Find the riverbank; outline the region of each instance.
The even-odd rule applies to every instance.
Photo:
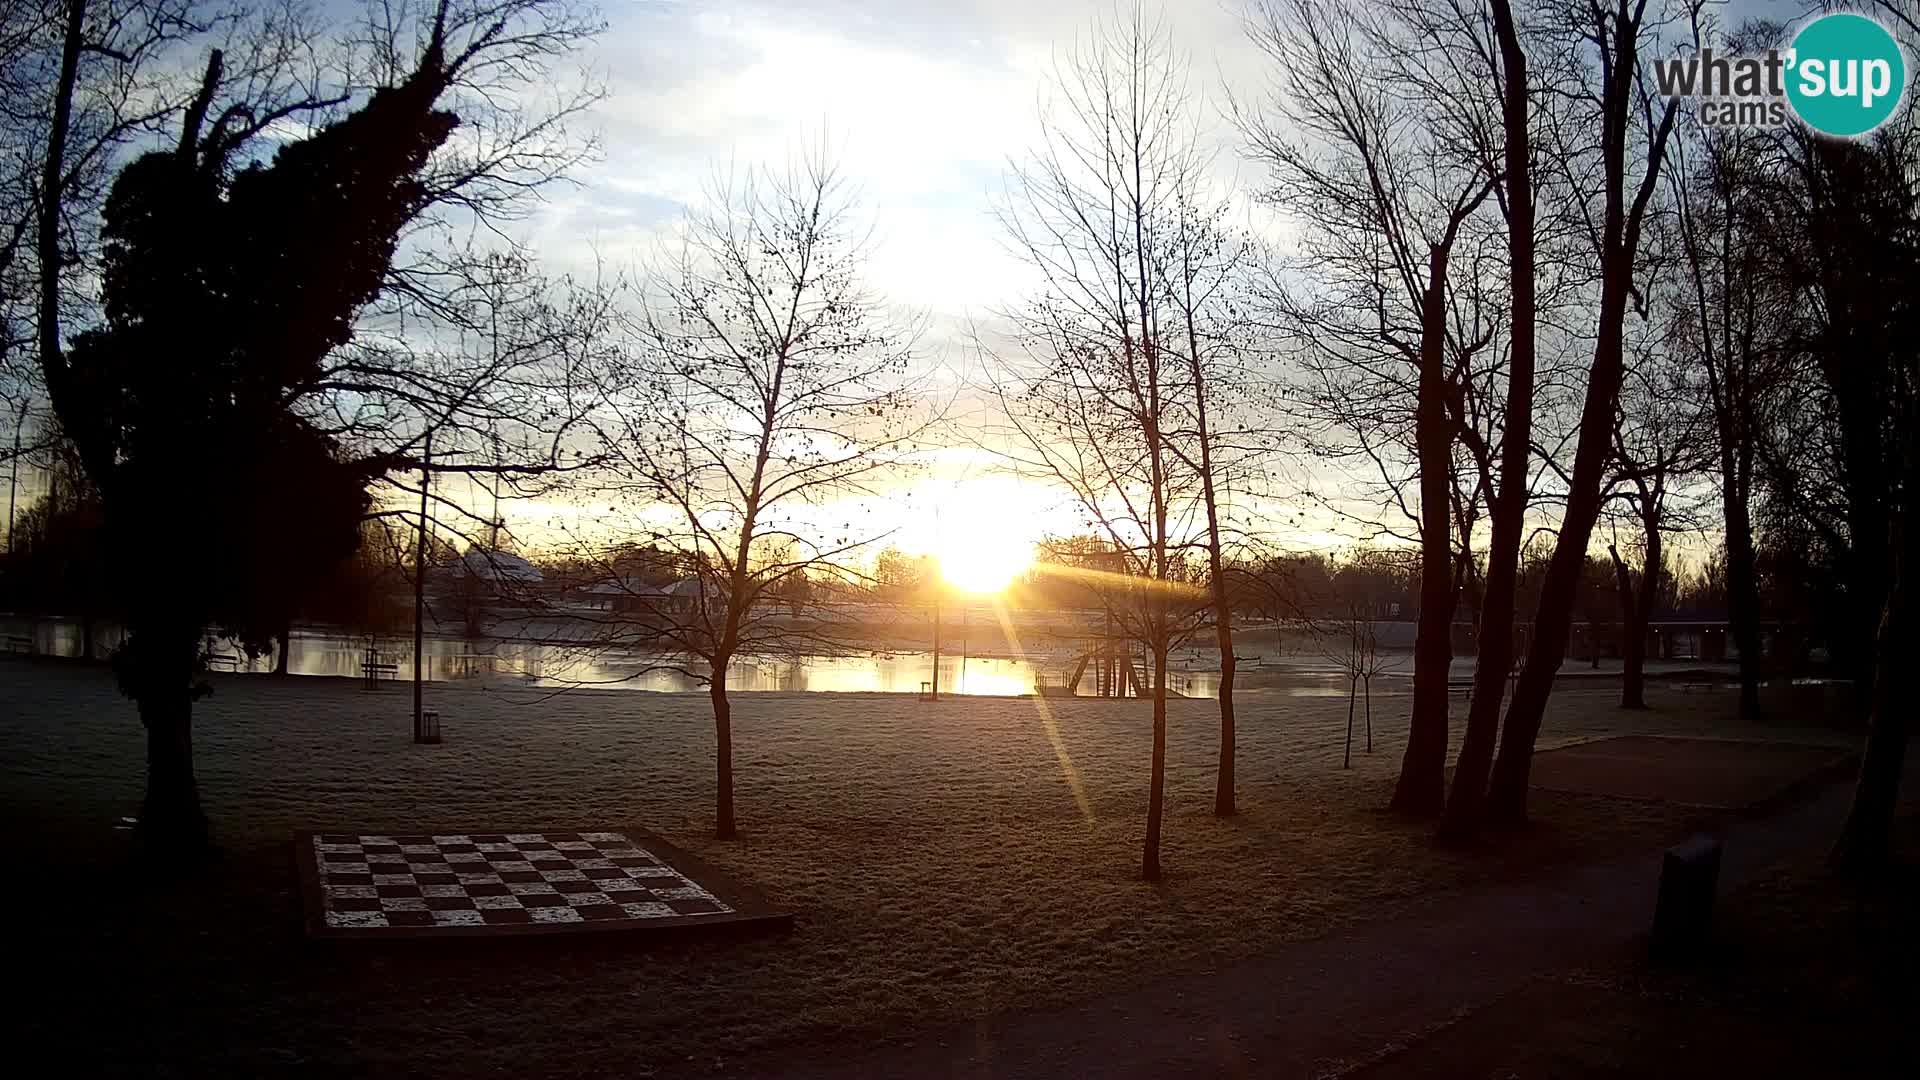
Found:
[[[692,1072],[845,1039],[885,1039],[1014,1007],[1063,1002],[1222,962],[1423,903],[1436,894],[1657,843],[1690,825],[1688,812],[1660,804],[1536,792],[1536,826],[1476,853],[1438,851],[1420,827],[1382,815],[1405,739],[1405,697],[1375,701],[1373,753],[1357,726],[1353,769],[1340,769],[1346,702],[1250,691],[1240,696],[1239,817],[1211,816],[1217,714],[1212,701],[1171,702],[1164,884],[1137,881],[1149,734],[1147,703],[809,693],[740,695],[733,706],[741,841],[711,842],[711,719],[704,696],[427,688],[449,740],[437,748],[408,743],[409,695],[398,686],[367,692],[354,681],[217,676],[195,715],[201,784],[227,858],[206,876],[175,884],[127,880],[111,823],[138,805],[143,741],[132,711],[100,668],[0,660],[0,804],[30,828],[15,843],[17,865],[55,869],[65,884],[25,963],[48,974],[29,1005],[29,1028],[88,1072],[157,1065],[187,1074],[251,1074],[295,1064],[368,1072],[564,1074],[622,1068]],[[302,940],[286,835],[298,825],[416,827],[468,822],[643,825],[758,886],[799,916],[790,938],[646,950],[608,944],[552,949],[398,954],[328,948]],[[1653,691],[1654,712],[1620,712],[1609,688],[1556,693],[1541,745],[1621,732],[1755,735],[1732,720],[1729,694]],[[1766,736],[1850,744],[1849,736],[1768,728]]]
[[[678,693],[699,692],[704,685],[666,656],[600,643],[518,636],[474,639],[430,632],[423,641],[423,676],[427,681],[490,689],[612,689]],[[786,656],[743,651],[728,670],[728,689],[743,692],[917,693],[934,683],[934,664],[927,640],[876,635],[833,655]],[[942,694],[1017,696],[1067,684],[1079,654],[1059,651],[1059,640],[1016,621],[1010,636],[990,618],[949,627],[942,644],[938,680]],[[1345,695],[1349,681],[1337,654],[1268,627],[1263,632],[1241,631],[1235,688],[1316,696]],[[295,629],[289,650],[289,675],[360,678],[370,649],[395,678],[410,677],[413,663],[412,635],[361,636],[320,626]],[[79,657],[81,627],[75,620],[0,618],[0,628],[22,653],[64,658]],[[1211,698],[1219,693],[1218,653],[1205,643],[1188,643],[1171,654],[1169,689],[1180,697]],[[1383,649],[1369,690],[1385,695],[1410,693],[1414,658],[1408,650]],[[1647,677],[1700,684],[1735,678],[1733,665],[1683,661],[1649,661]],[[248,657],[232,642],[214,642],[209,668],[223,674],[268,674],[276,669],[276,656]],[[1568,660],[1561,671],[1562,682],[1620,678],[1619,661]],[[95,626],[96,656],[105,657],[118,637],[116,628]],[[1454,658],[1449,679],[1471,680],[1475,660],[1471,655]],[[1080,690],[1091,697],[1096,680],[1089,669]]]

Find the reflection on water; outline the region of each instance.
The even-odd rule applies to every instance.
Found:
[[[705,684],[675,667],[670,657],[609,648],[593,648],[513,640],[427,638],[423,650],[423,677],[439,682],[560,688],[591,687],[669,692],[700,691]],[[932,682],[932,654],[919,651],[878,652],[805,657],[741,656],[727,672],[729,690],[920,693]],[[413,658],[411,637],[368,637],[296,631],[289,650],[288,669],[291,674],[360,678],[370,645],[378,662],[396,667],[382,679],[411,679]],[[1047,655],[1023,659],[967,657],[947,653],[940,660],[940,689],[943,694],[1011,696],[1034,694],[1037,678],[1058,685],[1073,665],[1067,657]],[[1243,665],[1237,671],[1236,689],[1274,690],[1289,696],[1346,696],[1347,679],[1310,668]],[[5,634],[30,638],[36,653],[71,657],[81,655],[81,629],[76,622],[41,620],[6,623]],[[214,642],[210,670],[267,673],[275,669],[272,654],[250,660],[234,642]],[[1208,670],[1169,671],[1169,689],[1186,697],[1211,698],[1218,696],[1219,674]],[[1374,696],[1407,693],[1408,680],[1380,675],[1373,681]],[[96,633],[95,654],[105,657],[117,643],[119,630],[107,626]]]

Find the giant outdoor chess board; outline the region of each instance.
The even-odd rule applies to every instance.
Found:
[[[331,937],[420,937],[682,928],[704,925],[791,924],[790,916],[772,912],[756,894],[681,851],[635,829],[618,831],[383,834],[344,832],[302,832],[295,837],[306,902],[309,933]]]

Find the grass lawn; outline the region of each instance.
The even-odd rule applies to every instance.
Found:
[[[1172,704],[1163,884],[1137,881],[1150,730],[1147,704],[818,694],[736,695],[734,713],[741,841],[711,841],[711,724],[704,695],[429,689],[449,741],[439,748],[410,745],[407,692],[323,679],[221,676],[196,713],[199,777],[226,858],[214,870],[167,882],[131,874],[109,823],[138,805],[143,733],[104,669],[11,660],[0,664],[0,804],[16,823],[12,866],[50,872],[30,898],[40,923],[14,964],[37,975],[23,1018],[34,1040],[84,1071],[252,1074],[285,1066],[438,1074],[704,1071],[822,1043],[895,1037],[1007,1008],[1054,1003],[1208,966],[1415,904],[1431,893],[1668,840],[1687,827],[1686,811],[1658,804],[1536,791],[1534,826],[1473,854],[1436,851],[1425,829],[1383,815],[1404,742],[1408,697],[1375,696],[1374,749],[1340,769],[1345,699],[1252,692],[1240,695],[1240,816],[1211,816],[1217,711],[1211,700]],[[402,828],[641,825],[754,883],[798,917],[791,937],[639,947],[602,934],[558,941],[368,947],[303,939],[288,834],[295,826]],[[1653,712],[1620,712],[1612,689],[1563,689],[1549,710],[1542,746],[1613,732],[1739,733],[1729,695],[1652,691]],[[1769,727],[1762,735],[1803,740],[1834,737]]]

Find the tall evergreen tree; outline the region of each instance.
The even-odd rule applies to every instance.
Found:
[[[209,107],[221,85],[224,58],[215,51],[174,146],[136,158],[117,177],[105,208],[104,319],[62,351],[56,335],[43,342],[43,364],[54,407],[100,493],[128,638],[114,659],[120,687],[136,703],[148,735],[148,788],[140,819],[140,835],[155,849],[178,851],[203,847],[208,837],[191,761],[191,718],[201,637],[212,626],[258,641],[283,623],[296,588],[276,567],[328,568],[354,552],[374,462],[344,463],[332,439],[287,405],[291,390],[312,380],[326,355],[349,340],[356,315],[381,289],[403,228],[432,201],[422,170],[459,121],[434,105],[457,73],[444,48],[444,6],[415,68],[343,119],[280,149],[270,162],[232,168],[239,142],[226,112],[209,123]],[[272,545],[275,558],[249,557]]]

